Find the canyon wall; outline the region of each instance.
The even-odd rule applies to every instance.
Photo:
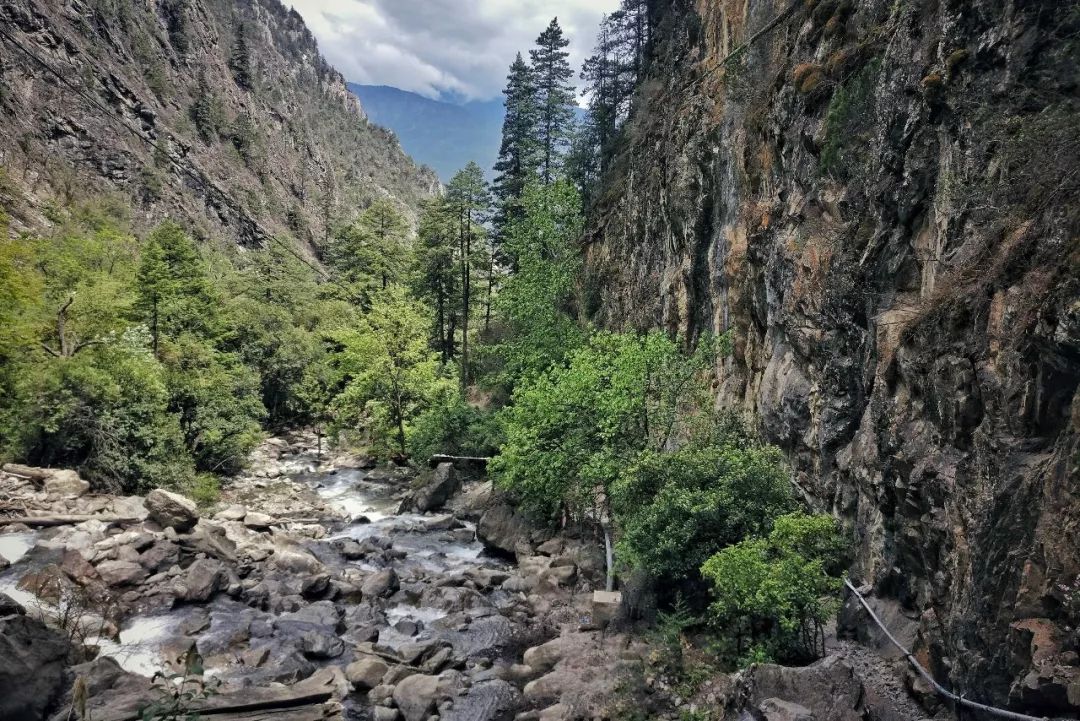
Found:
[[[788,453],[799,489],[812,506],[842,518],[857,554],[850,575],[898,605],[909,619],[917,653],[939,678],[970,697],[1047,714],[1080,710],[1080,399],[1080,109],[1080,2],[1004,0],[653,0],[654,40],[649,75],[641,85],[617,155],[596,198],[586,239],[585,310],[606,327],[661,327],[694,341],[702,332],[732,332],[735,351],[717,366],[717,403],[754,417],[765,437]]]
[[[136,224],[150,225],[169,215],[188,223],[202,237],[216,236],[249,245],[264,242],[267,235],[290,236],[303,248],[325,243],[328,225],[350,219],[376,198],[393,198],[409,215],[439,187],[433,171],[415,166],[390,132],[368,122],[357,99],[347,90],[343,77],[326,62],[298,13],[273,0],[9,0],[0,5],[0,204],[7,213],[12,231],[39,230],[54,222],[50,206],[63,207],[111,193],[121,205],[133,207]]]

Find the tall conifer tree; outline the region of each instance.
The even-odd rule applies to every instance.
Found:
[[[495,226],[501,237],[508,226],[520,216],[520,198],[529,180],[536,172],[539,164],[537,90],[532,72],[519,53],[510,68],[507,87],[504,91],[506,111],[499,157],[494,169],[498,174],[492,187],[499,206],[495,221]]]
[[[546,184],[550,184],[555,178],[574,126],[575,91],[570,81],[574,74],[568,61],[569,54],[566,50],[569,42],[555,18],[537,39],[536,48],[530,51],[531,67],[536,84],[539,121],[538,126],[538,143],[540,147],[540,178]]]

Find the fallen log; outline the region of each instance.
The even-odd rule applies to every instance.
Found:
[[[23,464],[7,463],[2,466],[2,469],[5,473],[35,482],[41,484],[52,475],[52,469],[47,469],[22,465]]]
[[[345,697],[347,685],[340,671],[325,669],[289,688],[258,687],[246,689],[239,693],[222,694],[192,701],[190,710],[193,716],[216,721],[261,721],[266,718],[281,721],[314,721],[328,717],[326,703]],[[94,721],[140,721],[143,717],[139,709],[154,698],[155,692],[147,689],[145,699],[126,699],[105,709],[96,709],[93,715]]]
[[[434,468],[443,463],[451,463],[457,465],[472,466],[484,469],[492,458],[488,457],[456,456],[442,454],[432,455],[429,461],[430,467]]]
[[[96,520],[109,525],[114,524],[135,523],[141,520],[137,518],[95,515],[56,515],[0,517],[0,527],[10,525],[21,524],[33,527],[51,527],[67,525],[73,525],[92,520]]]

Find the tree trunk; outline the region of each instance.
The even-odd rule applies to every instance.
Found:
[[[471,211],[466,211],[462,218],[463,223],[460,227],[461,234],[460,243],[461,250],[462,294],[462,344],[461,367],[461,389],[463,397],[468,386],[469,362],[469,347],[468,342],[470,303],[470,279],[469,264],[470,246],[469,237],[471,233]]]
[[[606,581],[605,590],[609,592],[614,591],[614,557],[613,548],[610,531],[608,524],[604,523],[602,527],[604,535],[605,547],[606,573]]]

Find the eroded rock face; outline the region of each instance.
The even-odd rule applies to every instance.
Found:
[[[67,637],[49,628],[33,617],[22,615],[13,615],[0,619],[0,718],[12,721],[40,721],[54,708],[67,687],[65,670],[70,662],[72,647]]]
[[[1080,185],[1075,174],[1080,117],[1073,101],[1078,47],[1057,45],[1058,23],[1077,29],[1052,3],[943,2],[931,6],[877,1],[709,3],[675,0],[653,4],[654,70],[643,87],[587,232],[587,311],[606,327],[656,327],[690,336],[731,331],[734,349],[716,367],[720,404],[754,418],[766,439],[785,449],[806,500],[844,520],[857,554],[852,574],[920,620],[914,643],[940,677],[971,696],[1045,712],[1079,707],[1067,699],[1068,675],[1052,668],[1077,668],[1075,635],[1051,661],[1036,662],[1013,624],[1039,618],[1064,640],[1080,619],[1074,596],[1080,567],[1080,496],[1077,491],[1080,412],[1080,272],[1076,263]],[[732,50],[791,6],[793,12],[741,56],[719,67]]]

